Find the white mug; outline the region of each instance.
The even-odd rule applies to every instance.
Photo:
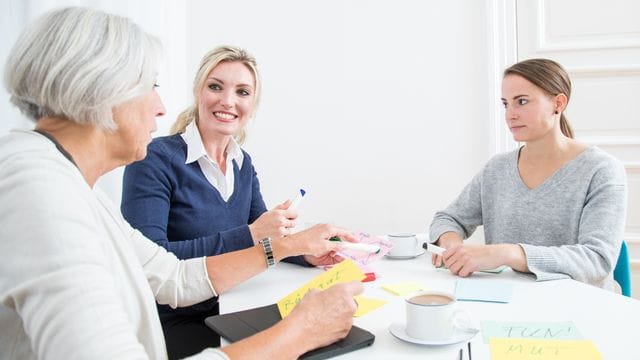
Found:
[[[394,234],[388,234],[387,237],[394,245],[388,254],[392,256],[415,256],[418,251],[418,240],[414,234],[410,233],[396,233]]]
[[[435,341],[440,341],[450,339],[453,335],[455,329],[459,329],[469,331],[476,331],[469,325],[471,321],[470,314],[464,310],[458,309],[457,302],[454,295],[445,292],[433,291],[420,291],[410,295],[405,298],[406,308],[406,326],[405,330],[408,335],[415,339]]]

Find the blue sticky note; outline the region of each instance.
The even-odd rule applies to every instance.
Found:
[[[513,292],[513,286],[511,282],[500,280],[476,279],[458,279],[456,283],[455,294],[456,298],[461,301],[479,301],[488,302],[507,303],[509,302]]]

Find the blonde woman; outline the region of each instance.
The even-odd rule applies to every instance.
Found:
[[[298,213],[289,207],[289,200],[268,211],[262,197],[258,177],[249,154],[242,149],[247,124],[255,114],[260,99],[261,85],[257,64],[254,58],[244,50],[233,46],[221,46],[210,51],[202,59],[193,83],[194,104],[180,114],[171,131],[172,135],[154,139],[144,160],[130,165],[125,169],[121,209],[126,219],[148,237],[182,259],[216,255],[253,246],[264,238],[286,236],[294,225]],[[159,310],[170,357],[176,358],[196,352],[207,346],[217,345],[218,336],[204,324],[204,318],[218,314],[217,298],[187,308],[175,309],[160,305]],[[286,260],[303,265],[316,265],[332,263],[340,259],[328,257],[322,259],[306,256]]]

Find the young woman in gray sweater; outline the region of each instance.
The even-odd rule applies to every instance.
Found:
[[[565,70],[556,62],[545,59],[529,59],[505,69],[502,87],[502,101],[505,107],[505,120],[515,140],[524,144],[519,149],[494,156],[446,209],[436,213],[430,227],[430,241],[447,249],[442,256],[433,255],[432,260],[435,266],[445,265],[452,273],[465,277],[475,272],[507,265],[515,270],[534,274],[538,280],[569,278],[612,290],[617,288],[612,275],[621,246],[626,212],[626,174],[621,162],[594,146],[589,146],[574,139],[572,130],[563,113],[567,106],[571,91],[571,82]],[[483,225],[486,245],[464,244],[463,240],[469,237],[479,225]]]

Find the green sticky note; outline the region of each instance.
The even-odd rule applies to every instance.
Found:
[[[579,340],[584,338],[577,329],[572,321],[554,322],[511,322],[489,321],[482,321],[481,323],[484,342],[488,343],[490,338],[509,338],[559,340]]]

